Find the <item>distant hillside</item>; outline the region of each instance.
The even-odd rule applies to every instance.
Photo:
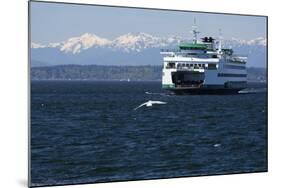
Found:
[[[112,66],[90,65],[57,65],[59,66],[35,67],[31,67],[31,79],[34,80],[126,80],[131,79],[129,80],[136,81],[161,80],[162,70],[162,66],[148,66],[150,65],[142,66]],[[248,80],[252,82],[265,82],[266,78],[266,68],[248,68]]]

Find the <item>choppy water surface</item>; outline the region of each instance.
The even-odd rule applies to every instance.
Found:
[[[31,108],[31,173],[33,186],[85,183],[178,177],[214,174],[267,171],[267,95],[264,85],[252,85],[247,91],[237,95],[187,95],[179,96],[173,95],[161,89],[161,82],[106,82],[84,81],[32,81]],[[167,102],[167,104],[140,108],[135,112],[134,108],[149,100],[154,100]]]

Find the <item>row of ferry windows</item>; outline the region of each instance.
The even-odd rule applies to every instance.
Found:
[[[218,68],[217,64],[212,63],[206,64],[193,64],[177,63],[179,64],[173,63],[167,63],[166,69],[167,67],[167,69],[172,68],[185,68],[183,67],[192,68],[196,68],[201,69],[199,68],[206,69],[216,69]],[[229,65],[223,65],[224,68],[231,69],[237,69],[242,70],[247,68],[245,66]]]
[[[196,68],[201,69],[199,68],[206,69],[204,68],[213,69],[217,69],[217,68],[216,64],[193,64],[177,63],[179,64],[173,63],[167,63],[166,69],[167,67],[167,69],[172,68],[185,68],[183,67],[190,68]]]

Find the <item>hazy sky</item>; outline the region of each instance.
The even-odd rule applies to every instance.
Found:
[[[249,40],[259,37],[266,37],[266,17],[246,16],[229,15],[221,14],[214,14],[187,12],[171,11],[165,11],[146,9],[120,8],[113,7],[93,6],[78,5],[32,2],[31,3],[31,41],[39,43],[60,42],[75,36],[79,36],[84,33],[93,33],[99,36],[111,39],[130,32],[143,32],[162,37],[174,35],[179,35],[189,39],[191,35],[190,31],[195,17],[197,21],[197,25],[202,37],[205,35],[212,36],[217,36],[221,28],[223,37],[229,39],[233,37],[236,38]]]

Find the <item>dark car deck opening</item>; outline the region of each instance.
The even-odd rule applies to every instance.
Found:
[[[200,72],[188,71],[178,71],[176,72],[172,72],[172,81],[175,85],[177,87],[200,87],[204,81],[205,77],[205,74]]]

